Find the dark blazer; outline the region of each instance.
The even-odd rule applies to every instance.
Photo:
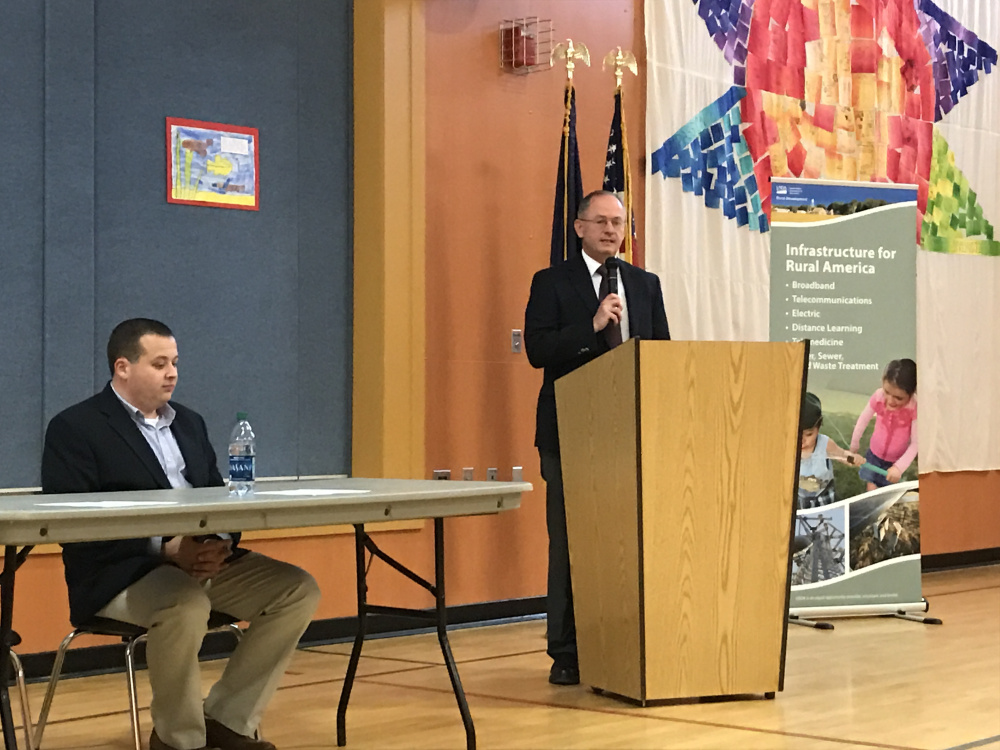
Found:
[[[528,360],[535,368],[544,368],[544,377],[537,404],[535,445],[543,451],[558,452],[559,448],[554,381],[609,350],[602,332],[593,332],[593,319],[599,304],[585,261],[581,256],[535,273],[525,315],[524,339]],[[628,307],[630,336],[645,339],[670,339],[669,331],[659,279],[656,275],[619,260],[619,277],[624,286]]]
[[[50,422],[46,431],[42,462],[42,488],[44,493],[66,493],[169,489],[170,484],[153,451],[109,384],[100,393],[59,413]],[[69,592],[71,622],[77,627],[90,619],[116,595],[164,561],[151,553],[148,537],[110,541],[64,544],[63,549],[65,576]],[[172,402],[176,415],[171,427],[186,464],[185,477],[195,487],[224,485],[202,416],[180,404]],[[234,554],[243,554],[237,549],[239,535],[233,534]]]

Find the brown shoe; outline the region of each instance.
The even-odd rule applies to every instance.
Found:
[[[269,742],[242,735],[235,732],[219,722],[207,716],[205,720],[207,742],[221,750],[277,750],[276,746]]]
[[[161,740],[154,729],[150,737],[149,744],[150,750],[177,750],[177,749]],[[210,747],[206,745],[197,750],[219,750],[218,748]]]

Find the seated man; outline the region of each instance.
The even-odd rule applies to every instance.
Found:
[[[275,745],[252,737],[299,640],[314,612],[320,595],[315,580],[303,570],[239,547],[238,532],[224,538],[160,537],[62,545],[72,624],[78,627],[97,615],[148,627],[147,660],[152,693],[150,750],[191,750],[211,747],[223,750],[274,750]],[[53,417],[46,432],[42,464],[42,486],[45,493],[99,492],[224,485],[202,416],[170,400],[177,382],[177,344],[168,326],[150,319],[129,319],[116,326],[107,347],[111,382],[99,393]],[[197,657],[212,609],[251,623],[244,638],[203,703]]]

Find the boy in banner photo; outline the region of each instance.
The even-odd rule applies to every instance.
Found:
[[[803,402],[800,414],[801,450],[798,490],[798,509],[802,510],[830,504],[837,500],[835,490],[834,473],[831,459],[842,460],[852,466],[860,466],[864,461],[861,456],[854,452],[845,450],[826,435],[819,434],[823,421],[822,404],[820,399],[812,393],[806,393]]]
[[[862,437],[872,417],[875,416],[875,425],[866,455],[866,465],[859,471],[868,491],[899,481],[918,453],[917,430],[917,378],[916,363],[911,359],[898,359],[890,362],[885,369],[882,379],[882,386],[873,393],[867,405],[858,418],[851,440],[851,451],[859,451]]]

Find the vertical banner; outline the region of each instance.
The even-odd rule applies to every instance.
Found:
[[[917,186],[773,178],[771,191],[770,340],[777,341],[811,340],[807,396],[802,409],[802,438],[796,526],[794,531],[791,609],[796,614],[858,614],[864,612],[927,609],[920,592],[919,502],[917,488],[916,267]]]

